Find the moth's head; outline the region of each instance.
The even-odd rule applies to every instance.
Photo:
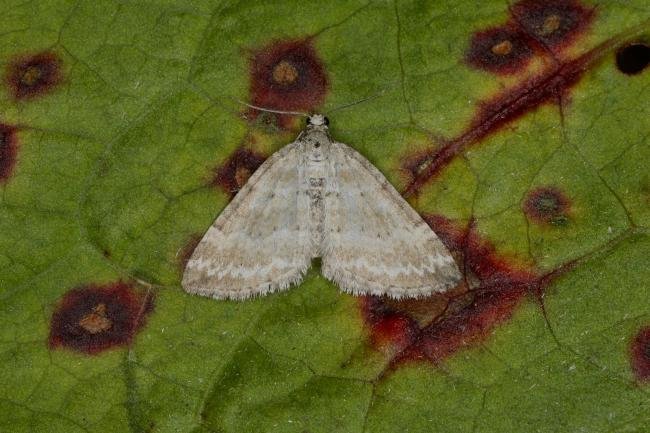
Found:
[[[321,114],[314,114],[308,117],[307,118],[307,127],[312,127],[325,130],[328,128],[329,122],[328,118]]]

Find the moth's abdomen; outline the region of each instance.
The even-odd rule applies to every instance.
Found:
[[[308,188],[307,193],[309,197],[309,209],[310,231],[310,235],[312,247],[312,258],[320,257],[322,255],[321,248],[323,243],[324,231],[324,221],[325,215],[324,211],[323,194],[326,179],[323,177],[310,177],[308,180]]]

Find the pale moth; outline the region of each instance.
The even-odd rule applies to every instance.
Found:
[[[295,141],[276,152],[259,167],[207,231],[189,259],[182,280],[182,286],[187,292],[220,299],[242,299],[286,289],[302,280],[313,258],[322,258],[322,274],[346,292],[356,295],[386,295],[393,298],[423,297],[448,290],[460,282],[461,274],[451,254],[431,229],[372,164],[352,148],[330,139],[327,117],[317,114],[309,117],[306,128]]]

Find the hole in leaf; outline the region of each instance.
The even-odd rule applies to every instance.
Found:
[[[618,50],[616,54],[616,64],[618,69],[622,72],[628,75],[635,75],[640,73],[647,68],[650,63],[650,46],[642,43],[634,43]]]

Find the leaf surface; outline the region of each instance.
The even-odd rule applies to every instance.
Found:
[[[588,12],[562,47],[529,41],[533,55],[525,66],[508,74],[478,68],[466,59],[476,33],[513,22],[517,9],[500,2],[236,2],[232,1],[74,2],[53,0],[45,2],[4,2],[0,51],[6,78],[0,91],[2,146],[14,139],[15,162],[0,154],[11,173],[0,183],[0,429],[9,432],[510,432],[643,432],[650,426],[648,387],[632,366],[633,340],[650,321],[649,287],[650,217],[648,69],[632,76],[619,71],[615,57],[628,43],[650,40],[650,10],[645,0],[593,3],[553,2]],[[286,103],[325,112],[359,102],[329,115],[332,136],[362,152],[404,194],[455,252],[469,279],[453,296],[407,303],[349,297],[322,277],[315,263],[302,285],[286,292],[244,302],[218,301],[185,294],[180,286],[184,257],[232,197],[217,174],[231,166],[230,183],[254,170],[252,155],[267,156],[296,137],[301,119],[250,112],[236,101],[256,102],[251,92],[251,58],[282,43],[309,45],[318,61],[299,59],[298,74],[324,68],[323,100],[313,106],[313,88],[298,89]],[[53,319],[75,287],[99,293],[71,326],[100,337],[124,322],[133,330],[108,349],[93,353],[54,343]],[[48,52],[59,58],[60,77],[34,97],[18,97],[9,76],[18,58]],[[100,301],[119,281],[128,284],[134,295]],[[136,301],[133,315],[121,320],[112,313]],[[556,20],[546,17],[543,29],[554,31]],[[37,65],[36,84],[46,70]],[[22,68],[22,86],[31,79]],[[292,81],[291,69],[279,78]]]

